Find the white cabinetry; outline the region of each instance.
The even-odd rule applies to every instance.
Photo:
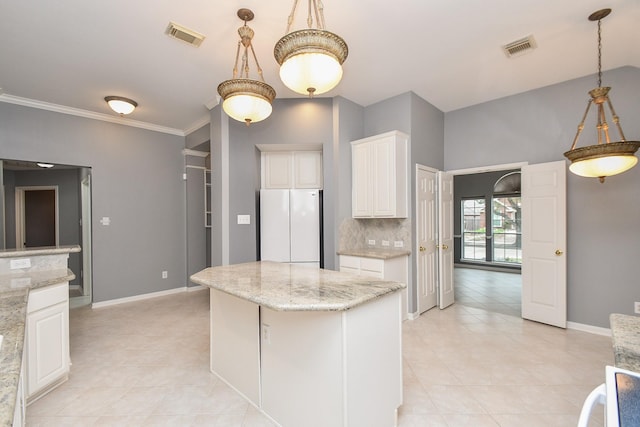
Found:
[[[31,401],[48,391],[60,382],[67,379],[69,371],[69,326],[68,281],[59,284],[31,291],[27,305],[26,372],[26,398]]]
[[[18,385],[15,408],[14,409],[14,414],[12,423],[12,427],[24,427],[26,419],[25,407],[26,409],[26,404],[24,392],[24,381],[25,375],[24,360],[21,367],[21,372]]]
[[[278,151],[274,152],[263,152],[262,157],[262,188],[277,189],[321,189],[323,184],[322,163],[322,153],[317,151]]]
[[[352,217],[359,218],[381,217],[388,218],[406,218],[408,210],[408,174],[408,135],[395,131],[351,142],[352,146]]]
[[[380,279],[394,281],[403,283],[408,286],[408,255],[385,259],[346,255],[340,255],[339,260],[339,271],[352,273],[365,276],[374,277]],[[408,308],[407,287],[401,291],[402,299],[403,319],[406,319],[408,314]]]

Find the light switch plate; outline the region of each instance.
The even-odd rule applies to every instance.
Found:
[[[390,242],[387,240],[383,240],[382,239],[381,244],[384,247],[388,247],[390,246]]]
[[[247,225],[251,223],[250,218],[251,218],[250,215],[237,215],[237,224],[243,225]]]
[[[397,248],[403,248],[404,246],[404,242],[402,241],[394,241],[394,247]]]
[[[374,246],[376,242],[374,239],[369,239],[367,243],[369,244],[367,245]]]

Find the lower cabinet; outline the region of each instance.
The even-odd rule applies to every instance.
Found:
[[[19,380],[15,406],[13,419],[12,423],[12,427],[21,427],[25,426],[26,419],[26,415],[25,411],[26,405],[24,390],[24,382],[25,374],[24,361],[23,361],[21,369],[20,379]]]
[[[27,321],[25,350],[26,358],[26,394],[27,402],[31,402],[68,378],[69,368],[69,319],[68,282],[34,290],[30,293],[27,308]]]
[[[360,275],[374,277],[380,279],[394,281],[404,283],[408,286],[408,255],[385,259],[346,255],[340,255],[339,260],[340,266],[339,271],[344,272],[348,272]],[[408,307],[407,288],[402,290],[402,297],[403,319],[407,319],[408,315]]]

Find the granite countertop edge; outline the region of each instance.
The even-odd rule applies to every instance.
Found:
[[[6,258],[25,257],[46,255],[50,255],[81,252],[81,247],[78,245],[69,245],[65,246],[61,246],[39,247],[35,248],[15,249],[4,249],[0,250],[0,258]]]
[[[208,268],[191,276],[193,282],[228,294],[276,311],[345,311],[405,288],[405,283],[384,280],[330,270],[291,266],[287,264],[261,261],[257,262]],[[259,267],[264,274],[259,277],[255,274]]]
[[[390,249],[368,248],[358,248],[354,249],[342,249],[336,252],[338,255],[355,256],[369,258],[373,258],[386,260],[387,259],[391,259],[403,256],[407,256],[411,254],[411,250]]]
[[[640,317],[614,313],[610,315],[610,323],[612,334],[612,342],[614,354],[615,366],[637,372],[640,372]]]
[[[23,356],[28,297],[30,290],[37,289],[74,279],[75,275],[68,268],[56,270],[4,275],[0,276],[0,335],[4,335],[0,350],[0,425],[6,425],[11,426],[14,413]]]

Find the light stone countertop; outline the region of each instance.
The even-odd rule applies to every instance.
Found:
[[[80,252],[81,249],[79,245],[71,245],[65,246],[60,246],[18,249],[4,249],[0,250],[0,258],[9,258],[26,257],[46,255],[50,255],[71,253]]]
[[[0,334],[3,338],[0,348],[0,426],[11,426],[13,418],[23,356],[28,296],[31,290],[73,280],[76,276],[67,268],[57,268],[51,270],[26,272],[17,269],[15,273],[0,274]],[[0,252],[0,258],[23,257],[29,257],[47,255],[56,255],[80,251],[80,246],[67,246],[69,247],[41,248],[33,250],[6,250]]]
[[[240,264],[208,268],[190,276],[193,282],[212,288],[277,311],[341,311],[349,309],[407,287],[403,283],[370,278],[348,273],[267,261],[260,261]]]
[[[337,251],[337,255],[342,255],[362,257],[370,258],[383,259],[390,259],[403,256],[407,256],[411,254],[411,251],[404,249],[392,249],[370,248],[362,248],[358,249],[345,249]]]
[[[636,372],[640,372],[640,317],[613,313],[610,316],[610,323],[612,334],[613,349],[614,353],[615,366],[624,369]]]

